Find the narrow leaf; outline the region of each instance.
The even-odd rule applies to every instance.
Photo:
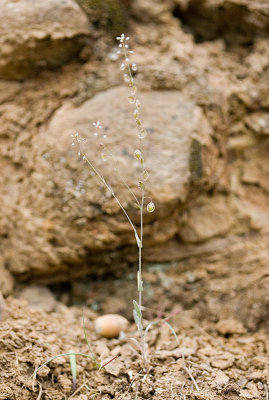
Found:
[[[137,314],[136,310],[134,308],[133,312],[134,320],[137,326],[138,331],[141,332],[142,332],[143,328],[142,325],[141,320]]]
[[[77,390],[76,389],[77,375],[76,356],[74,353],[69,355],[70,365],[72,377],[72,383],[73,391]]]
[[[167,321],[163,321],[168,327],[171,331],[173,335],[174,336],[177,343],[179,346],[179,342],[178,337],[174,329]]]
[[[142,314],[139,306],[135,300],[133,300],[133,302],[134,308],[136,312],[138,317],[141,319],[142,319]]]

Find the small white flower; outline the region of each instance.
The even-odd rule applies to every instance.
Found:
[[[127,40],[129,40],[125,38],[125,34],[121,34],[121,36],[115,38],[121,42],[119,43],[124,43],[122,42],[126,39]]]
[[[94,121],[93,126],[98,129],[102,129],[102,127],[99,120],[98,122],[97,120],[96,124]]]

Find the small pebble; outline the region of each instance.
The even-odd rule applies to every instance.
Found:
[[[109,338],[117,338],[120,334],[123,331],[127,328],[128,324],[128,320],[122,316],[117,314],[107,314],[97,318],[95,321],[95,329],[97,333],[104,337]]]

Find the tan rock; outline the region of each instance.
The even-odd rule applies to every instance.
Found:
[[[211,361],[211,365],[221,370],[224,370],[231,367],[233,365],[234,361],[234,356],[230,353],[224,353],[217,357],[214,357]]]
[[[29,308],[35,310],[42,310],[46,312],[50,312],[55,308],[56,302],[56,301],[52,293],[47,287],[39,285],[30,285],[23,289],[21,293],[20,294],[20,298],[21,298],[27,301],[28,303]]]
[[[156,22],[169,20],[171,23],[171,12],[174,6],[174,0],[168,0],[164,2],[161,0],[155,0],[153,7],[150,0],[136,0],[134,5],[132,8],[132,15],[138,18],[144,22],[154,21]]]
[[[48,125],[43,127],[33,141],[33,153],[34,167],[30,178],[24,184],[24,188],[13,197],[14,204],[6,197],[7,209],[11,210],[17,226],[11,236],[12,247],[16,248],[16,253],[10,253],[10,263],[12,271],[17,275],[26,276],[30,274],[54,278],[68,269],[71,275],[83,275],[86,271],[93,270],[97,263],[105,269],[108,262],[94,256],[94,252],[102,250],[108,251],[129,244],[135,245],[133,231],[119,206],[97,177],[92,175],[93,170],[78,157],[78,148],[71,146],[72,141],[71,134],[77,132],[88,141],[83,144],[87,156],[106,178],[135,223],[139,222],[138,212],[133,206],[133,198],[123,185],[115,170],[116,166],[132,190],[138,195],[139,165],[133,155],[137,145],[137,134],[132,116],[132,108],[127,99],[129,92],[125,86],[108,90],[99,94],[78,108],[68,101],[55,113]],[[205,118],[200,108],[176,91],[152,91],[141,93],[142,111],[145,126],[148,131],[144,146],[147,168],[150,176],[147,195],[154,199],[156,212],[145,214],[145,242],[153,246],[175,236],[178,229],[177,214],[177,205],[184,202],[188,196],[190,175],[189,170],[189,155],[192,136],[206,135],[206,129],[201,129]],[[102,140],[107,143],[107,147],[113,151],[115,163],[105,162],[100,146]],[[92,123],[98,120],[102,122],[103,134],[96,140]]]
[[[10,272],[5,268],[3,264],[1,265],[0,266],[0,293],[3,292],[1,293],[5,296],[10,295],[14,287],[14,279]]]
[[[179,229],[179,236],[183,241],[193,243],[203,241],[216,236],[224,235],[232,227],[234,220],[232,213],[228,206],[228,199],[222,196],[212,196],[214,197],[207,198],[203,197],[199,198],[198,202],[189,208],[184,215],[182,219],[182,225]]]
[[[248,127],[256,134],[261,135],[269,135],[269,113],[267,112],[257,112],[249,115],[245,118],[245,122]]]
[[[120,334],[120,333],[125,331],[128,325],[128,320],[122,316],[117,314],[107,314],[97,318],[95,321],[95,329],[98,334],[104,337],[109,338],[117,338]]]
[[[22,79],[41,69],[58,67],[74,56],[80,49],[83,43],[82,39],[86,37],[89,33],[88,21],[86,16],[75,1],[69,0],[62,2],[55,0],[37,0],[31,3],[26,0],[16,1],[0,0],[0,78],[5,79]]]
[[[241,322],[237,321],[232,319],[226,320],[223,319],[218,322],[216,326],[217,331],[223,335],[232,334],[241,334],[245,331],[243,326]]]
[[[242,44],[247,43],[252,40],[256,36],[265,36],[269,30],[269,8],[267,3],[262,1],[244,0],[219,0],[215,1],[209,0],[200,1],[186,0],[175,0],[180,6],[178,13],[183,18],[186,25],[192,27],[197,36],[201,37],[205,40],[211,40],[220,37],[224,38],[227,42],[233,44],[238,43]]]

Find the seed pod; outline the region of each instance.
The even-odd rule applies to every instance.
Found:
[[[137,119],[138,117],[138,113],[139,115],[138,109],[135,109],[134,114],[134,118]]]
[[[137,148],[134,152],[134,157],[139,160],[143,159],[142,158],[142,154],[140,150],[138,149]]]
[[[138,126],[139,130],[139,134],[138,135],[140,139],[144,139],[146,137],[146,133],[145,129],[141,128],[141,126]]]
[[[153,202],[151,201],[152,202],[148,203],[147,207],[147,211],[150,212],[154,212],[155,208],[155,206]]]
[[[136,91],[136,86],[132,86],[134,87],[131,87],[131,94],[134,95],[135,95]]]
[[[137,110],[139,107],[140,109],[141,104],[139,100],[137,98],[135,103],[136,103]]]
[[[143,182],[141,181],[139,181],[138,186],[141,190],[144,190],[145,188],[145,186]]]
[[[100,317],[98,317],[95,321],[95,329],[97,333],[104,337],[109,338],[116,338],[119,336],[120,332],[124,331],[127,328],[128,324],[128,320],[120,315],[116,314],[107,314]]]
[[[142,175],[142,177],[144,181],[148,180],[149,176],[149,174],[147,170],[143,170]]]
[[[128,97],[128,102],[129,100],[130,104],[134,104],[135,102],[135,97],[131,95],[131,96]]]

